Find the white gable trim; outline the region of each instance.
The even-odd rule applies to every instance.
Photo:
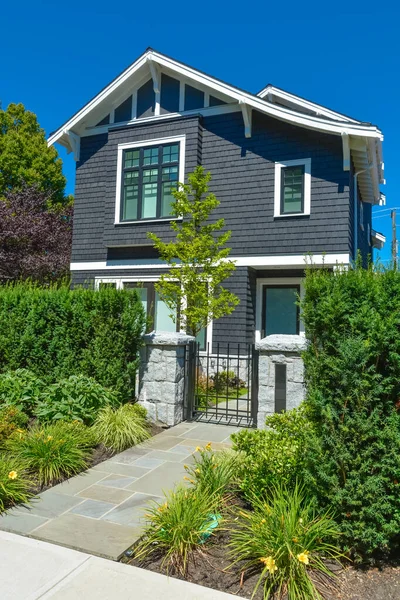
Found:
[[[343,130],[344,123],[339,121],[329,121],[321,117],[299,113],[293,110],[267,102],[261,98],[235,88],[227,84],[171,59],[152,50],[148,50],[123,73],[86,105],[64,125],[49,137],[48,142],[49,146],[56,143],[66,132],[81,125],[86,116],[149,61],[153,64],[157,63],[158,67],[164,67],[178,74],[182,77],[190,79],[203,86],[210,88],[223,95],[230,97],[237,102],[243,102],[247,105],[275,118],[307,128],[340,135]],[[346,122],[347,134],[352,135],[382,139],[382,134],[378,128],[374,126]]]
[[[271,95],[293,103],[301,107],[315,112],[323,116],[340,121],[354,123],[360,123],[360,121],[336,112],[313,102],[307,100],[295,95],[270,85],[268,85],[256,95],[262,98],[264,98],[269,101],[269,96]]]

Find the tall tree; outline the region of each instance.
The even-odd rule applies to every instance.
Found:
[[[184,219],[170,222],[171,227],[176,235],[175,241],[165,243],[153,233],[148,234],[159,254],[171,267],[169,272],[161,276],[156,286],[161,298],[167,305],[174,319],[179,318],[185,323],[186,331],[195,336],[213,320],[232,313],[239,300],[234,294],[221,285],[235,270],[235,263],[228,259],[230,250],[226,245],[231,235],[230,231],[221,232],[224,227],[224,218],[213,222],[209,221],[211,214],[220,204],[215,195],[208,192],[211,174],[205,172],[203,167],[199,166],[189,176],[187,185],[179,183],[179,188],[172,192],[175,200],[172,204],[172,216]]]
[[[6,193],[11,190],[18,191],[26,185],[31,186],[35,185],[38,190],[51,195],[51,202],[56,203],[66,203],[71,199],[65,196],[65,190],[66,180],[62,172],[62,161],[54,147],[48,147],[44,131],[39,125],[35,114],[29,111],[21,104],[10,104],[6,110],[0,110],[0,199],[5,197]]]
[[[4,282],[29,278],[41,282],[53,281],[66,275],[69,269],[72,235],[72,220],[73,210],[71,204],[64,206],[60,205],[52,206],[49,194],[42,191],[37,187],[29,187],[25,186],[21,189],[7,192],[4,200],[0,202],[0,282]]]

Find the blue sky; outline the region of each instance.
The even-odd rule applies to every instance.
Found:
[[[279,3],[207,2],[196,3],[160,2],[137,3],[124,0],[112,3],[101,0],[94,2],[58,2],[21,0],[18,4],[7,2],[2,8],[0,100],[4,108],[11,102],[21,102],[36,114],[47,134],[58,127],[149,46],[208,73],[255,93],[269,83],[361,120],[377,124],[385,134],[384,149],[386,185],[381,187],[387,197],[387,207],[400,206],[400,198],[397,192],[400,176],[397,166],[400,125],[398,114],[400,51],[400,34],[398,26],[400,9],[385,3],[351,1],[298,3],[291,0]],[[385,261],[390,257],[390,210],[375,208],[374,227],[387,236],[387,244],[380,258]],[[74,192],[74,160],[59,148],[68,182],[68,192]]]

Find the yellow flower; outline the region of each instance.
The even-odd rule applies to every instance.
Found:
[[[198,446],[195,448],[195,452],[200,452],[204,449],[202,447]]]
[[[53,438],[53,436],[49,435],[48,434],[46,441],[45,439],[45,443],[52,440]]]
[[[8,478],[14,480],[18,477],[16,476],[18,476],[16,471],[10,471],[8,475]]]
[[[195,472],[199,474],[201,472],[199,468],[197,468],[196,467]]]
[[[273,556],[270,556],[266,557],[260,558],[260,560],[266,567],[270,572],[270,573],[274,573],[278,568],[276,564],[276,561],[271,557]]]
[[[298,560],[304,564],[307,565],[309,564],[309,558],[308,556],[309,552],[307,551],[305,551],[297,555]]]
[[[299,520],[300,525],[301,524],[303,524],[303,520],[301,517]]]
[[[186,463],[184,466],[185,471],[186,470],[190,469],[189,468],[189,467]]]
[[[292,537],[292,541],[295,543],[298,543],[298,539],[299,538],[295,537],[293,539]]]
[[[265,524],[266,523],[266,519],[262,519],[260,523],[261,524]]]
[[[205,447],[205,450],[209,451],[210,449],[211,451],[211,442],[208,442]]]

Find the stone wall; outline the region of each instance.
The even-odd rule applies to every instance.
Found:
[[[304,365],[300,353],[306,349],[306,340],[303,336],[293,335],[272,335],[264,338],[255,345],[259,352],[259,378],[257,428],[265,428],[265,417],[276,412],[277,395],[276,386],[276,365],[286,365],[285,398],[285,409],[289,410],[299,406],[305,396],[304,373]]]
[[[172,426],[180,423],[183,419],[183,412],[185,385],[185,350],[189,342],[195,339],[182,333],[154,332],[144,336],[144,346],[141,352],[141,359],[139,373],[139,389],[138,400],[147,410],[150,421],[161,425]]]

